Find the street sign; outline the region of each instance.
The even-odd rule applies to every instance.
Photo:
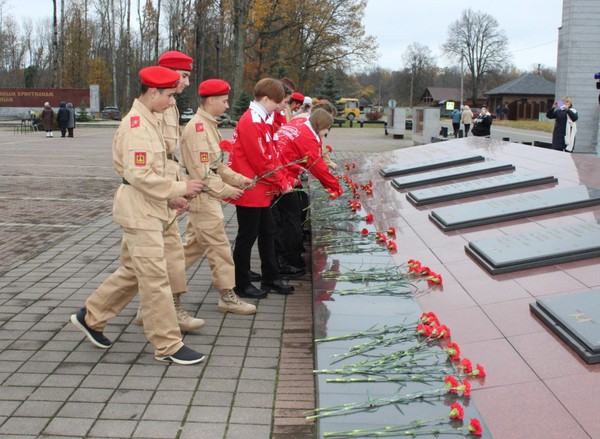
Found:
[[[394,99],[390,99],[387,104],[389,108],[394,108],[397,106],[397,102]]]
[[[453,101],[447,101],[446,104],[446,110],[454,110],[455,104]]]

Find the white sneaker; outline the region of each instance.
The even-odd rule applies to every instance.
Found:
[[[235,314],[245,315],[256,314],[256,306],[245,302],[241,300],[239,296],[234,293],[233,290],[227,290],[222,292],[218,302],[218,311],[224,313],[229,312]]]

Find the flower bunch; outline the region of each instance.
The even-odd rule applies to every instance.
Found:
[[[420,391],[401,395],[400,391],[388,398],[380,398],[374,399],[370,398],[364,402],[356,402],[318,408],[314,409],[314,414],[306,417],[309,420],[331,416],[351,414],[359,411],[376,408],[390,404],[407,404],[416,401],[420,401],[430,399],[449,394],[465,397],[470,395],[471,388],[469,382],[466,380],[461,383],[454,377],[448,376],[444,382],[444,385],[435,389]]]
[[[459,421],[464,420],[464,408],[457,402],[453,402],[450,407],[450,410],[447,416],[426,421],[416,420],[404,425],[387,426],[383,428],[367,429],[359,429],[347,431],[333,432],[324,432],[323,436],[329,438],[356,437],[383,437],[387,436],[404,437],[415,437],[419,435],[430,435],[437,436],[444,433],[451,434],[457,434],[481,436],[483,433],[480,421],[475,418],[471,418],[470,423],[467,427],[463,427],[461,423],[454,425]],[[442,428],[445,424],[446,428]]]
[[[423,266],[421,262],[410,258],[407,262],[409,268],[409,272],[417,274],[421,276],[427,280],[428,284],[433,285],[441,285],[443,280],[441,274],[437,273],[433,271],[427,266]]]

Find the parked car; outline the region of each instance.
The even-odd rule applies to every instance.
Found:
[[[180,113],[180,124],[186,123],[190,120],[191,120],[195,113],[193,109],[191,108],[187,108]]]
[[[231,119],[229,115],[225,113],[220,116],[216,117],[217,123],[218,121],[218,126],[222,128],[227,127],[236,127],[237,123],[237,121]]]
[[[107,106],[109,107],[106,107],[102,110],[101,115],[102,119],[113,120],[121,120],[121,113],[118,107],[111,106]]]

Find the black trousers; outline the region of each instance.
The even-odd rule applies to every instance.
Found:
[[[233,251],[233,258],[235,265],[235,275],[236,287],[242,288],[250,284],[249,273],[251,266],[250,262],[253,244],[258,240],[258,248],[261,261],[261,272],[263,281],[267,282],[275,280],[280,278],[276,260],[275,245],[275,224],[270,207],[254,207],[236,206],[236,215],[238,223],[238,230]]]
[[[283,265],[287,264],[299,268],[305,268],[305,263],[302,257],[303,243],[302,216],[302,201],[300,196],[300,192],[293,192],[279,196],[273,200],[272,208],[277,230],[276,237],[276,251],[278,260]]]

